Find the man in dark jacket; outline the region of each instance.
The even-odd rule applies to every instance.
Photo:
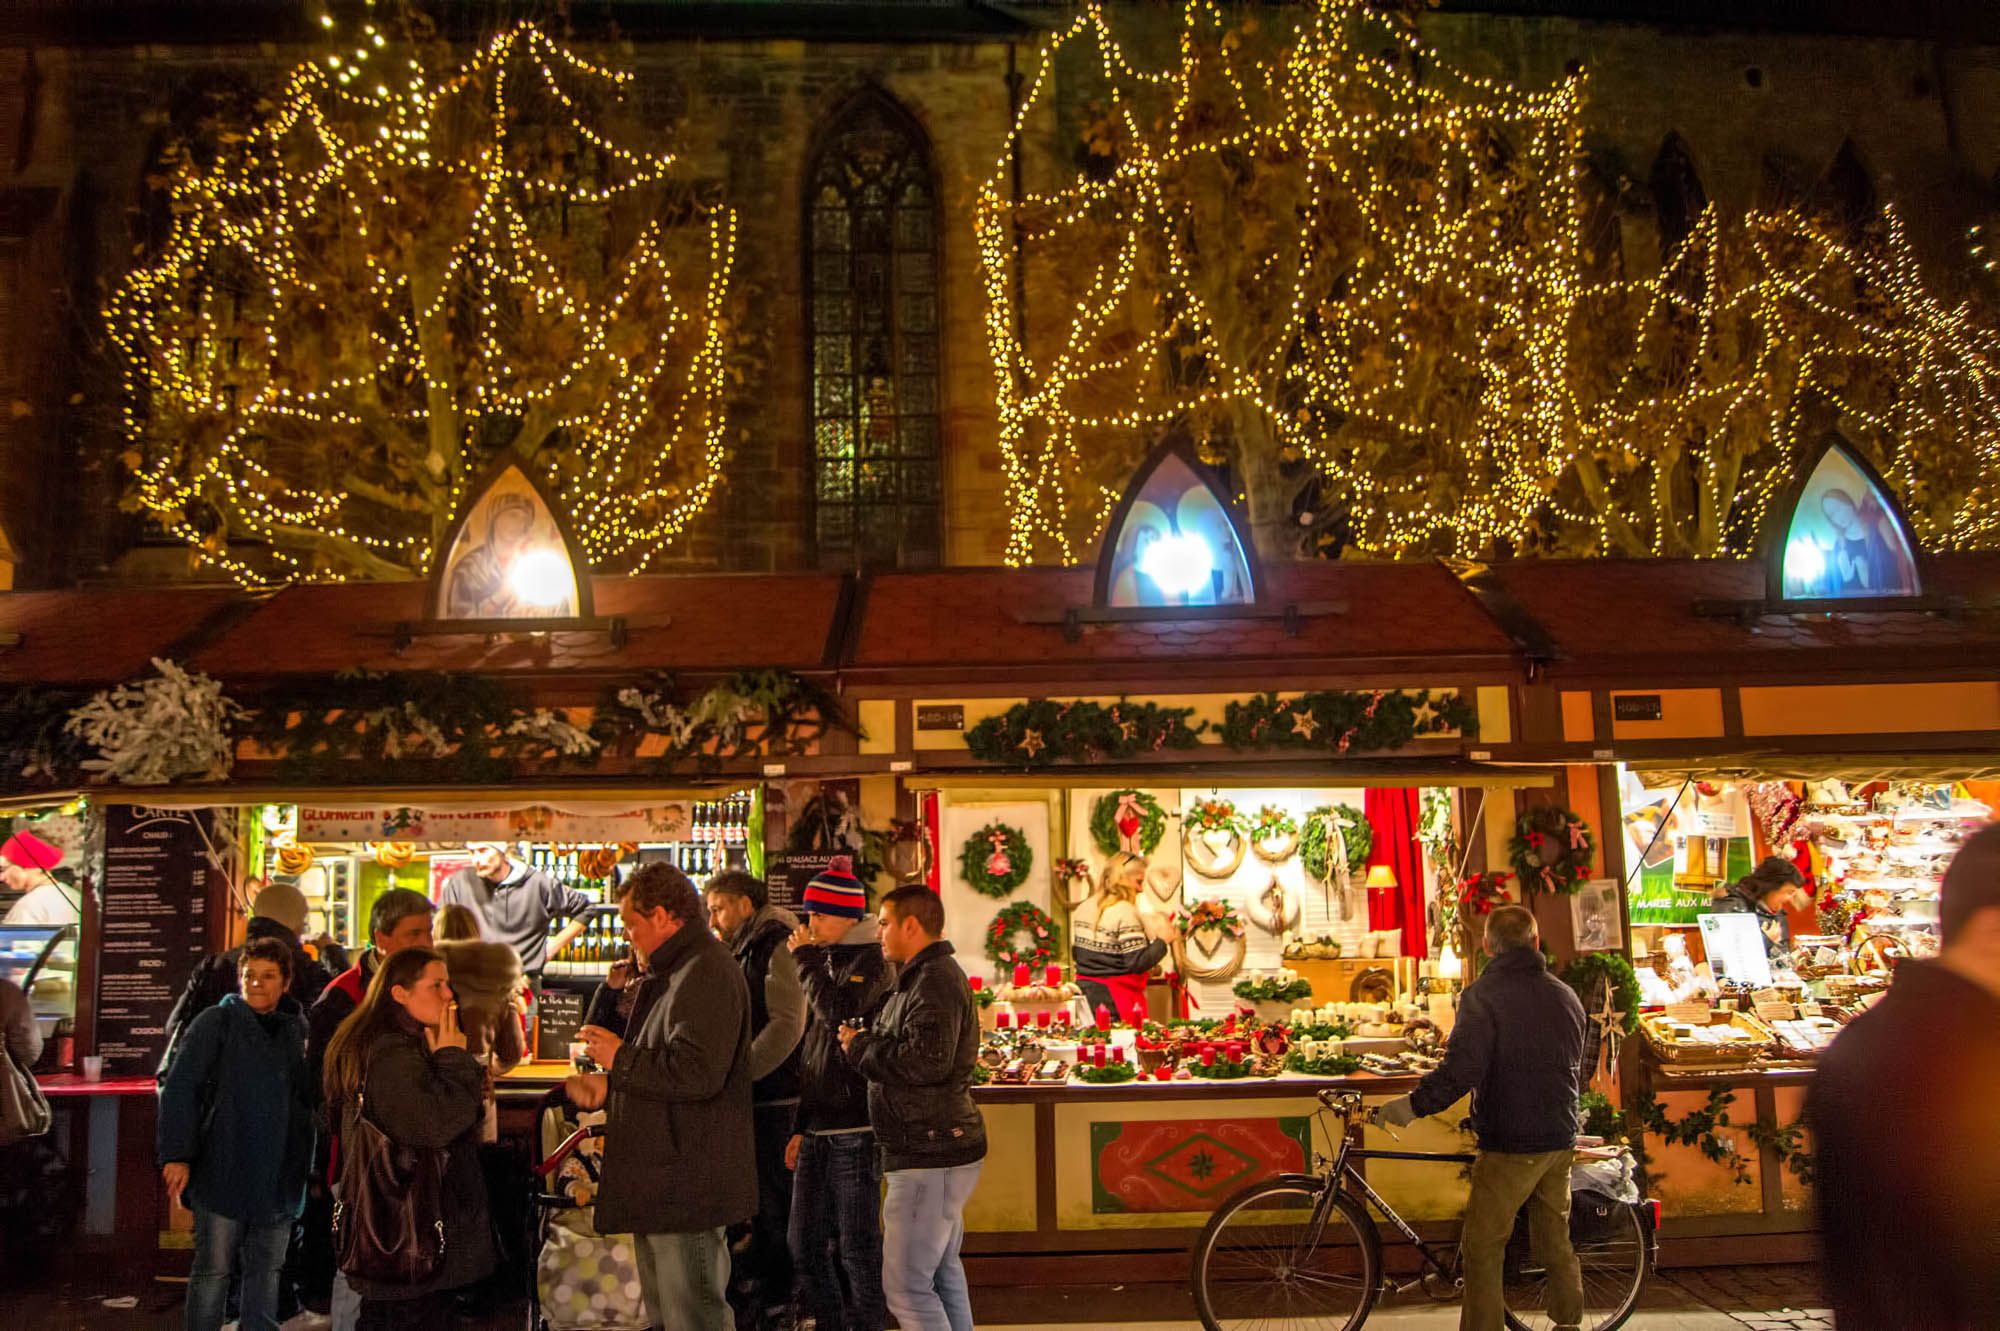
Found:
[[[1935,961],[1904,961],[1882,1001],[1847,1026],[1820,1060],[1807,1106],[1816,1152],[1816,1196],[1826,1290],[1841,1331],[1963,1331],[2000,1326],[2000,1153],[1992,1148],[1994,1106],[2000,1103],[2000,827],[1987,827],[1965,842],[1944,875],[1940,910],[1941,952]]]
[[[375,899],[368,920],[372,945],[353,966],[330,981],[308,1012],[306,1064],[315,1105],[321,1102],[326,1050],[339,1026],[358,1006],[382,959],[407,947],[432,945],[432,903],[422,894],[406,889],[389,889]],[[331,1242],[332,1198],[328,1181],[333,1158],[331,1126],[322,1122],[302,1228],[303,1266],[301,1281],[308,1303],[315,1303],[330,1282],[331,1331],[356,1331],[360,1298],[345,1277],[334,1272]]]
[[[1524,1202],[1528,1206],[1534,1251],[1549,1273],[1549,1311],[1556,1331],[1580,1325],[1583,1299],[1580,1265],[1569,1241],[1569,1181],[1584,1072],[1586,1017],[1573,990],[1546,970],[1534,915],[1522,905],[1496,908],[1487,920],[1483,947],[1491,960],[1463,995],[1441,1066],[1424,1077],[1412,1094],[1381,1106],[1382,1122],[1404,1127],[1416,1117],[1441,1113],[1471,1092],[1472,1122],[1480,1150],[1473,1169],[1461,1243],[1464,1290],[1460,1331],[1500,1331],[1504,1324],[1503,1269],[1505,1247]]]
[[[326,969],[306,952],[300,937],[307,919],[307,901],[297,887],[280,883],[267,886],[256,895],[247,925],[245,944],[261,938],[275,939],[286,947],[291,956],[289,994],[303,1013],[311,1008],[331,980]],[[194,969],[167,1021],[167,1040],[157,1073],[162,1080],[178,1050],[188,1026],[203,1012],[218,1004],[227,995],[240,993],[238,976],[243,946],[204,958]]]
[[[570,1078],[565,1086],[572,1101],[583,1108],[607,1110],[601,1186],[594,1220],[601,1233],[633,1233],[643,1292],[654,1325],[684,1331],[731,1331],[725,1227],[752,1217],[757,1200],[751,1120],[750,1001],[743,975],[729,949],[710,933],[699,895],[682,871],[660,861],[642,866],[623,886],[620,915],[633,947],[650,958],[624,1039],[599,1026],[585,1026],[577,1033],[604,1072]]]
[[[868,1081],[869,1115],[889,1174],[885,1202],[883,1286],[886,1300],[901,1327],[974,1331],[961,1257],[964,1207],[976,1185],[987,1145],[983,1119],[969,1092],[981,1036],[969,984],[943,935],[945,912],[937,895],[924,886],[905,885],[884,896],[877,924],[884,956],[902,967],[895,986],[869,1030],[843,1025],[839,1037],[849,1060]]]
[[[732,1294],[745,1312],[738,1325],[744,1328],[768,1327],[781,1322],[793,1299],[793,1271],[787,1241],[792,1187],[784,1160],[799,1101],[799,1048],[806,1021],[806,1000],[795,961],[783,945],[800,923],[790,912],[770,904],[766,884],[747,872],[726,869],[710,878],[703,889],[712,928],[732,948],[744,974],[749,994],[751,1021],[750,1073],[753,1079],[753,1119],[759,1202]]]
[[[804,903],[809,919],[788,941],[811,1010],[801,1057],[801,1087],[794,1134],[786,1149],[786,1165],[795,1171],[788,1238],[805,1313],[814,1317],[820,1331],[879,1331],[889,1320],[882,1292],[881,1165],[875,1137],[868,1121],[867,1083],[842,1054],[837,1034],[845,1021],[870,1017],[890,992],[892,977],[874,920],[867,918],[867,895],[846,857],[838,857],[806,887]]]

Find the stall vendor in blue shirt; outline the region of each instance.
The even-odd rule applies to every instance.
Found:
[[[508,944],[519,955],[524,975],[537,989],[550,956],[562,952],[585,928],[584,912],[596,903],[579,890],[559,883],[547,873],[513,858],[501,842],[468,842],[473,864],[454,873],[443,885],[438,905],[465,905],[478,917],[485,941]],[[553,920],[567,916],[570,921],[551,943],[547,934]]]

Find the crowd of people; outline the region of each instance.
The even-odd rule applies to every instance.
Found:
[[[922,886],[892,890],[871,914],[866,890],[843,859],[811,881],[801,917],[770,903],[764,882],[740,870],[717,874],[703,893],[674,865],[645,863],[622,884],[618,910],[632,950],[592,999],[578,1041],[598,1070],[569,1077],[564,1090],[576,1113],[603,1112],[602,1186],[594,1201],[597,1232],[633,1236],[644,1303],[653,1325],[699,1331],[774,1330],[808,1320],[824,1331],[965,1331],[973,1325],[959,1252],[965,1207],[985,1153],[984,1124],[969,1092],[980,1034],[969,983],[953,957],[938,896]],[[393,888],[373,902],[367,949],[333,977],[298,944],[303,902],[281,887],[258,895],[245,943],[200,965],[175,1016],[161,1076],[158,1158],[168,1197],[192,1211],[195,1250],[184,1321],[191,1331],[218,1331],[233,1314],[243,1331],[272,1331],[296,1309],[318,1307],[334,1331],[433,1326],[526,1282],[502,1262],[511,1179],[495,1168],[495,1080],[521,1061],[549,917],[567,906],[500,857],[436,905],[422,894]]]

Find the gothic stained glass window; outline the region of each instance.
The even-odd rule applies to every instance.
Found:
[[[1841,445],[1826,447],[1803,487],[1785,525],[1780,549],[1782,594],[1785,599],[1835,600],[1917,596],[1921,590],[1915,548],[1893,496]]]
[[[846,105],[823,132],[807,176],[809,378],[814,454],[814,547],[821,567],[930,566],[941,558],[937,194],[924,134],[885,94],[867,91]]]

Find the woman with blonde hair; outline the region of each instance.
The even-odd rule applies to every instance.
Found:
[[[1148,974],[1166,957],[1173,934],[1171,923],[1140,907],[1148,865],[1144,857],[1129,851],[1120,851],[1111,856],[1101,874],[1095,892],[1071,915],[1072,949],[1077,981],[1090,1008],[1107,1007],[1116,1019],[1136,1026],[1145,1019],[1145,992]]]
[[[324,1079],[328,1116],[342,1138],[352,1138],[362,1116],[399,1148],[445,1151],[440,1207],[443,1229],[443,1261],[435,1276],[418,1284],[389,1284],[348,1275],[362,1299],[357,1331],[422,1331],[452,1323],[451,1293],[485,1278],[495,1266],[491,1227],[478,1146],[485,1115],[486,1074],[467,1048],[444,959],[433,949],[409,946],[383,959],[360,1005],[342,1023],[327,1049]],[[359,1200],[344,1193],[356,1180],[343,1177],[343,1205],[360,1209]]]

